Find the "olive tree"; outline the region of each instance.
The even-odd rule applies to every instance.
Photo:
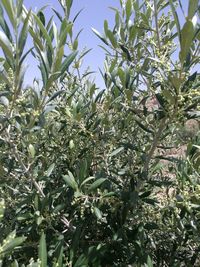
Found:
[[[179,11],[183,8],[180,1],[153,0],[155,1],[120,0],[120,9],[112,8],[115,13],[115,25],[111,30],[106,20],[104,24],[104,34],[93,30],[103,43],[105,54],[104,69],[101,74],[105,82],[105,88],[98,89],[90,77],[91,73],[81,68],[81,61],[90,50],[79,51],[79,34],[74,33],[73,27],[79,14],[71,15],[72,0],[59,0],[62,13],[52,8],[52,17],[47,21],[45,7],[37,12],[27,10],[22,1],[2,0],[0,4],[0,45],[4,55],[1,59],[0,120],[0,151],[0,190],[5,203],[5,212],[0,225],[1,233],[0,243],[9,239],[9,249],[5,252],[0,246],[0,257],[2,266],[158,266],[194,266],[199,264],[199,163],[199,131],[185,141],[179,137],[178,131],[190,119],[199,120],[199,75],[197,67],[199,63],[199,18],[198,1],[188,1],[188,10],[184,12],[184,23],[180,21]],[[24,66],[28,55],[38,62],[41,77],[35,78],[31,86],[26,86],[24,80],[25,70]],[[181,157],[171,157],[169,151],[187,145],[187,153]],[[31,38],[33,47],[26,51],[27,38]]]

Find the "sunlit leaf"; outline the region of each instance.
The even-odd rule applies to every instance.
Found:
[[[188,18],[189,20],[192,19],[196,12],[197,12],[198,8],[199,0],[189,0],[188,13]]]
[[[98,38],[100,38],[107,46],[108,44],[108,43],[106,39],[106,38],[103,37],[98,31],[93,28],[92,29],[92,30]]]
[[[177,14],[173,1],[174,0],[169,0],[169,1],[171,8],[174,18],[176,24],[177,32],[179,37],[179,41],[181,41],[181,29],[178,15]]]
[[[124,147],[120,147],[116,149],[109,154],[110,158],[111,157],[115,156],[124,150]]]
[[[78,53],[78,51],[74,51],[76,52],[72,52],[70,55],[69,54],[63,62],[61,68],[61,74],[63,74],[67,69],[68,71],[68,69],[76,57]]]
[[[16,23],[17,23],[15,19],[15,14],[14,10],[13,1],[9,0],[3,0],[1,1],[6,11],[11,23],[12,23],[13,27],[15,27]]]
[[[2,48],[5,54],[12,59],[13,57],[12,45],[7,37],[4,33],[0,31],[0,45]]]
[[[188,20],[184,25],[183,28],[181,32],[181,45],[180,58],[182,63],[182,65],[185,60],[188,53],[191,47],[192,42],[194,37],[194,27],[192,22]]]
[[[20,57],[23,52],[26,42],[28,34],[29,18],[30,20],[31,11],[29,11],[27,17],[26,15],[26,20],[25,18],[24,22],[21,32],[19,36],[19,45],[18,43],[19,49],[19,51]]]
[[[68,171],[68,175],[63,175],[63,178],[67,185],[76,191],[78,189],[78,185],[76,181],[75,180],[74,176],[73,175],[70,171]]]
[[[131,15],[132,11],[132,0],[127,0],[126,3],[126,17],[127,21],[128,21]]]

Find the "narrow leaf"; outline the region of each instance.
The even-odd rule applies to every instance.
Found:
[[[3,246],[3,252],[6,253],[11,251],[15,248],[21,245],[26,239],[25,237],[17,237],[13,239],[8,242],[7,242],[5,246]]]
[[[19,40],[19,45],[18,43],[19,49],[19,51],[20,57],[23,52],[27,38],[28,32],[28,28],[29,20],[31,12],[32,11],[29,11],[24,22],[22,29],[20,33]]]
[[[1,1],[6,11],[11,23],[12,23],[13,27],[15,27],[16,23],[15,17],[14,14],[14,8],[12,3],[13,3],[12,1],[8,0],[3,0]]]
[[[153,134],[155,133],[140,122],[137,120],[135,120],[136,122],[139,126],[141,128],[146,132]]]
[[[74,60],[78,53],[78,51],[74,51],[76,52],[73,52],[68,56],[66,58],[63,62],[61,68],[61,74],[62,74],[67,70],[68,70],[69,67]]]
[[[48,45],[52,52],[53,54],[53,48],[51,39],[48,33],[43,24],[38,16],[34,14],[34,17],[40,29],[43,34],[43,35],[45,38]]]
[[[189,0],[188,13],[188,18],[189,20],[192,19],[198,9],[198,6],[199,0]]]
[[[73,175],[70,171],[68,171],[68,175],[63,175],[63,178],[67,185],[72,188],[72,189],[76,191],[78,188],[78,184],[77,184]]]
[[[57,52],[54,63],[53,68],[53,72],[56,72],[60,70],[63,56],[64,54],[64,46],[62,46],[62,48],[61,46]]]
[[[55,163],[54,163],[50,165],[45,174],[48,178],[52,173],[55,167]]]
[[[6,35],[11,42],[12,42],[12,36],[8,25],[5,19],[4,18],[4,14],[3,9],[0,3],[0,25]]]
[[[103,182],[104,183],[107,179],[105,178],[100,178],[98,179],[93,183],[91,185],[88,189],[88,191],[92,191],[95,190],[101,186]]]
[[[126,5],[126,17],[127,21],[128,21],[131,15],[132,11],[132,0],[127,0]]]
[[[107,36],[109,39],[111,43],[114,48],[117,48],[117,42],[113,33],[111,32],[113,31],[108,30],[107,32]]]
[[[33,145],[31,144],[29,144],[28,149],[28,151],[31,157],[34,158],[35,156],[35,149]]]
[[[102,218],[102,212],[96,207],[94,207],[94,212],[98,220],[101,220]]]
[[[96,178],[93,176],[92,176],[87,178],[81,183],[80,187],[81,187],[87,183],[88,182]]]
[[[12,45],[6,35],[1,31],[0,32],[0,45],[2,48],[5,54],[6,55],[12,59],[13,58]]]
[[[125,149],[123,148],[125,147],[122,147],[118,148],[113,151],[108,155],[111,157],[112,157],[118,154]]]
[[[44,232],[43,232],[40,239],[39,246],[39,258],[41,262],[40,267],[47,267],[47,253],[46,240]]]
[[[96,30],[93,28],[92,29],[92,30],[98,38],[100,38],[107,46],[108,44],[108,43],[106,39]]]
[[[64,90],[60,90],[54,93],[53,94],[48,100],[47,103],[51,102],[53,100],[65,92]]]
[[[177,31],[179,38],[179,42],[181,39],[181,29],[180,24],[176,10],[174,5],[173,0],[169,0],[169,1],[173,15],[175,23],[176,23]]]
[[[184,25],[182,30],[181,33],[181,44],[180,59],[182,64],[183,64],[186,58],[191,46],[193,40],[194,34],[194,27],[192,21],[187,21]]]

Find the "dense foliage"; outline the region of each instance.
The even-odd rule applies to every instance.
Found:
[[[74,34],[73,28],[79,13],[73,17],[71,14],[72,0],[59,0],[63,13],[47,6],[35,13],[26,9],[22,0],[0,0],[0,45],[3,55],[0,59],[0,190],[1,194],[0,209],[0,266],[42,266],[71,266],[76,267],[97,266],[134,266],[159,267],[200,266],[200,139],[198,118],[200,114],[200,77],[198,71],[200,60],[200,40],[198,0],[188,0],[188,10],[182,10],[181,1],[163,0],[120,0],[120,9],[112,8],[115,14],[115,25],[111,30],[106,20],[104,24],[104,33],[94,32],[102,42],[102,47],[105,52],[105,68],[101,72],[106,88],[98,88],[90,77],[91,73],[81,68],[81,62],[89,50],[79,51],[78,34]],[[24,80],[27,56],[31,56],[38,64],[42,76],[34,80],[31,86],[26,86]],[[52,12],[52,16],[48,21],[45,15],[46,9]],[[27,51],[27,38],[31,38],[32,47]]]

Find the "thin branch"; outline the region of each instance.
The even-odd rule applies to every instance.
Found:
[[[13,153],[15,157],[21,166],[24,172],[24,175],[28,178],[30,178],[28,174],[29,170],[30,169],[26,167],[21,158],[19,154],[15,145],[10,142],[11,146],[13,150]],[[34,180],[33,176],[31,176],[31,180],[35,187],[38,191],[42,197],[45,197],[45,195],[42,189],[35,179]]]
[[[147,174],[148,172],[150,162],[157,147],[159,143],[160,139],[160,137],[164,128],[166,123],[166,119],[164,117],[161,122],[157,132],[154,137],[153,142],[148,155],[147,156],[146,160],[144,165],[143,172]]]

